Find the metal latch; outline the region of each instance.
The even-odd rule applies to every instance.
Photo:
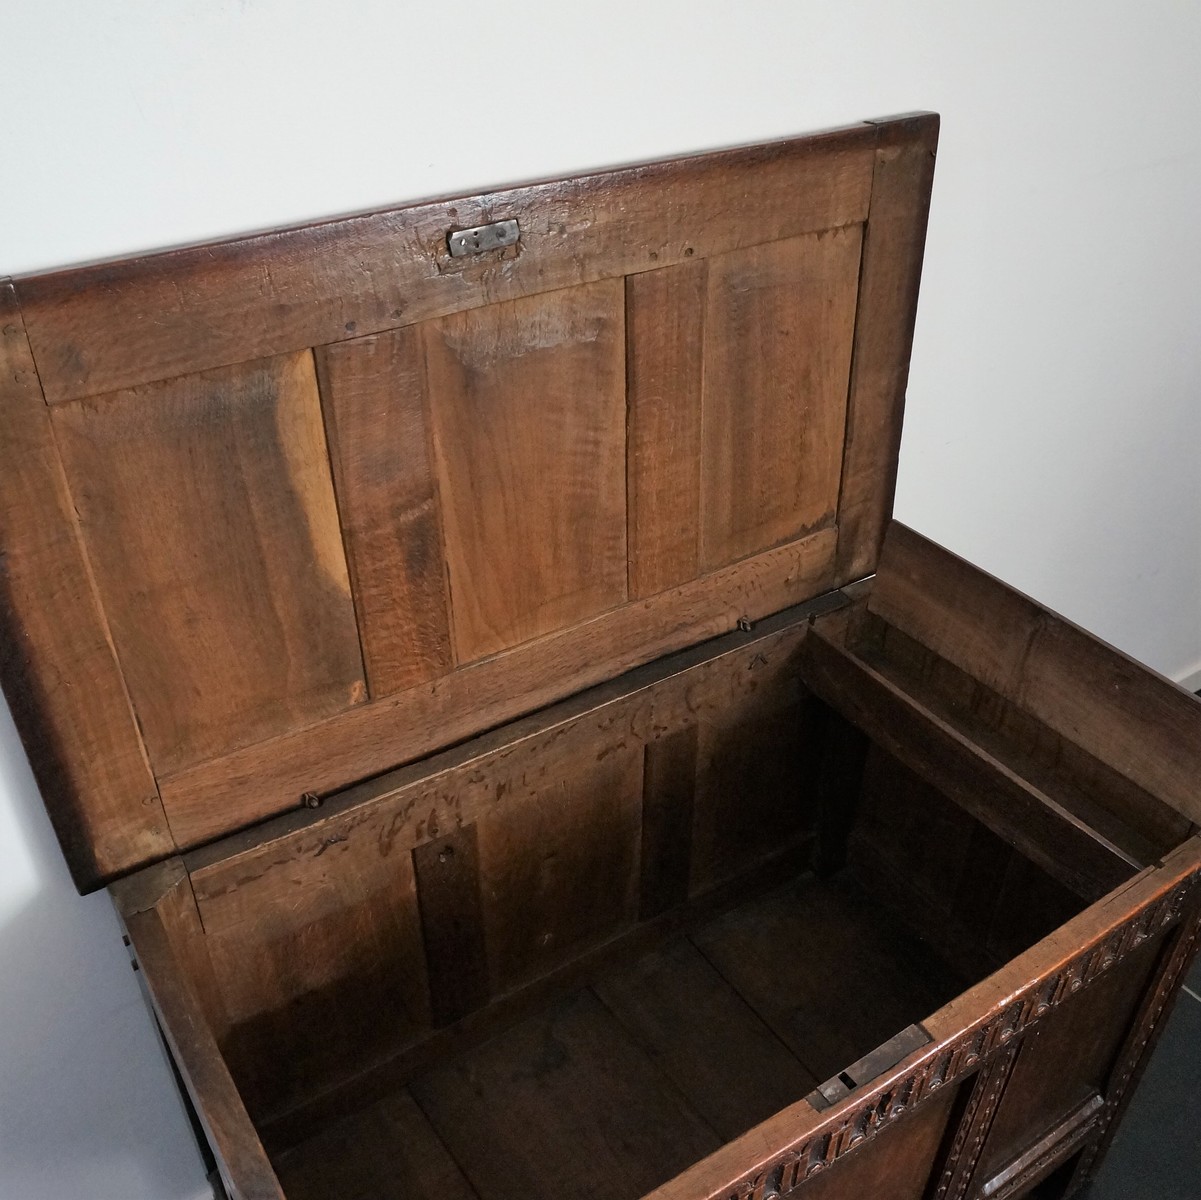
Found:
[[[911,1053],[933,1041],[930,1035],[920,1024],[913,1024],[820,1086],[806,1097],[811,1106],[820,1111],[830,1107],[858,1087],[870,1082],[899,1063]]]
[[[520,231],[517,219],[507,219],[484,225],[450,232],[446,239],[451,257],[463,257],[513,245],[519,240]]]

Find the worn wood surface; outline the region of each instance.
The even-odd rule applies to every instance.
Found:
[[[311,355],[303,354],[240,366],[56,408],[53,419],[71,491],[121,664],[156,772],[162,775],[347,709],[364,698],[362,664]]]
[[[922,114],[881,124],[876,149],[870,208],[865,230],[839,509],[839,581],[845,582],[866,576],[874,569],[892,507],[904,405],[939,126],[936,114]]]
[[[601,980],[593,989],[626,1030],[723,1140],[729,1140],[808,1093],[821,1081],[803,1067],[753,1009],[687,939],[680,939]]]
[[[0,282],[0,679],[75,882],[88,889],[124,870],[172,852],[173,843],[81,540],[72,503],[11,282]]]
[[[476,1194],[408,1091],[403,1089],[359,1113],[335,1122],[298,1146],[277,1156],[274,1163],[288,1200],[476,1200]]]
[[[699,571],[702,442],[702,382],[704,358],[704,325],[707,266],[705,260],[695,258],[677,266],[629,277],[626,282],[628,445],[628,588],[630,597],[647,597],[694,578]]]
[[[760,241],[772,241],[862,221],[868,210],[876,127],[859,125],[832,133],[428,203],[104,265],[21,279],[18,290],[51,403],[369,334],[498,301],[652,269]],[[522,249],[468,260],[451,260],[445,243],[448,231],[510,217],[519,219]],[[114,327],[127,333],[119,342],[111,337]]]
[[[800,668],[807,685],[894,756],[957,801],[1002,838],[1087,900],[1094,900],[1130,877],[1139,864],[1048,796],[1039,791],[938,716],[929,711],[863,661],[815,630],[806,642]]]
[[[483,1200],[523,1200],[567,1194],[596,1196],[601,1200],[632,1200],[720,1145],[720,1138],[697,1116],[594,996],[582,992],[414,1083],[413,1093]]]
[[[620,604],[626,597],[624,294],[620,281],[601,281],[587,286],[489,306],[447,317],[423,327],[427,386],[438,402],[433,409],[434,440],[442,502],[457,661],[469,662],[583,620]]]
[[[1201,768],[1201,702],[1182,689],[973,566],[896,522],[891,525],[870,603],[872,611],[996,691],[1193,821],[1201,820],[1201,804],[1196,783]]]
[[[218,1164],[230,1200],[286,1200],[203,1011],[203,1007],[171,945],[169,933],[159,912],[152,909],[128,915],[125,923],[165,1037],[181,1073]]]
[[[404,329],[393,333],[320,348],[316,354],[339,507],[370,694],[377,699],[447,673],[453,666],[440,513],[433,465],[423,347],[419,329]]]
[[[709,261],[704,330],[701,506],[701,550],[705,567],[713,569],[794,538],[833,520],[838,503],[847,386],[858,279],[860,232],[855,228],[764,245],[724,255]]]

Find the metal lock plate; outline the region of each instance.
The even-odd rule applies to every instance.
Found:
[[[449,232],[447,239],[449,252],[452,257],[463,257],[513,245],[519,240],[520,232],[517,219],[507,219],[485,225]]]

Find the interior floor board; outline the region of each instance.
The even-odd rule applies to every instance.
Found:
[[[290,1198],[344,1200],[420,1199],[436,1190],[444,1200],[555,1200],[564,1194],[598,1200],[634,1200],[781,1109],[958,993],[963,982],[848,877],[822,881],[808,875],[773,893],[746,903],[620,967],[476,1046],[457,1052],[417,1078],[405,1089],[330,1127],[277,1159]]]

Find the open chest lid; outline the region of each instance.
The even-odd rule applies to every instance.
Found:
[[[762,145],[408,207],[0,284],[0,580],[3,684],[76,881],[83,890],[422,756],[667,653],[872,573],[890,510],[938,121],[920,114]]]

